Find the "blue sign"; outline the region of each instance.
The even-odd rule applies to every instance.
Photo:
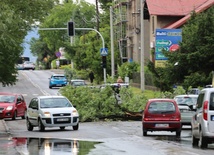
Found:
[[[164,50],[171,52],[176,51],[178,48],[179,50],[179,42],[183,41],[182,40],[182,33],[181,29],[156,29],[156,33],[155,50],[155,60],[165,60],[169,59],[161,52]]]
[[[108,54],[108,49],[106,48],[101,48],[100,51],[101,56],[107,56]]]

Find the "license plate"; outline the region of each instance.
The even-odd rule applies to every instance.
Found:
[[[67,121],[68,121],[68,118],[61,118],[57,119],[58,122]]]
[[[214,121],[214,115],[211,115],[211,121]]]
[[[57,84],[57,86],[63,86],[61,84]]]
[[[155,124],[155,127],[169,127],[169,124]]]

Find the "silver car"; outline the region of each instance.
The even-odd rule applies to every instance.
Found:
[[[197,110],[195,114],[192,118],[192,123],[191,121],[192,127],[192,145],[195,146],[199,145],[199,147],[203,148],[207,148],[209,143],[214,143],[214,88],[206,88],[202,90],[197,100]]]
[[[68,126],[72,126],[74,130],[78,130],[79,126],[79,115],[77,110],[67,98],[63,96],[39,96],[37,97],[32,99],[27,109],[27,115],[26,119],[27,127],[28,131],[32,131],[34,127],[38,127],[40,131],[44,131],[46,126],[47,127],[58,127],[62,130],[63,130]]]
[[[179,109],[181,113],[181,121],[182,125],[191,125],[191,121],[194,114],[195,114],[197,98],[198,98],[198,95],[189,95],[185,94],[183,95],[178,95],[174,97],[175,100],[178,105]]]

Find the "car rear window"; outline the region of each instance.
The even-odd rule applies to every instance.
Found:
[[[172,113],[176,111],[175,105],[171,102],[159,102],[155,101],[157,102],[151,102],[148,108],[148,112],[153,113]]]
[[[175,100],[177,103],[177,104],[181,104],[192,105],[196,104],[197,100],[197,97],[183,96],[185,97],[176,97]]]
[[[214,93],[211,93],[210,98],[209,110],[214,110]]]
[[[64,76],[53,76],[54,79],[64,79],[66,77]]]

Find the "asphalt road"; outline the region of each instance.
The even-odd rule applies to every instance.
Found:
[[[25,120],[19,119],[13,121],[9,119],[6,120],[6,123],[10,129],[12,137],[24,137],[47,138],[51,138],[76,140],[80,140],[98,142],[102,142],[97,144],[96,144],[95,148],[91,150],[88,154],[99,155],[121,155],[119,154],[128,155],[140,155],[148,153],[152,155],[182,155],[212,155],[214,150],[214,145],[210,145],[208,149],[203,150],[198,148],[193,148],[191,144],[191,131],[187,125],[186,129],[182,130],[181,138],[176,138],[175,133],[165,132],[158,132],[148,133],[147,137],[142,137],[142,126],[141,121],[128,121],[124,122],[120,121],[116,122],[81,122],[78,131],[73,131],[71,127],[67,127],[63,132],[57,128],[47,128],[45,132],[39,132],[37,127],[32,131],[27,131],[26,124]],[[50,71],[46,71],[38,70],[33,71],[20,71],[17,84],[13,86],[5,87],[0,86],[0,91],[18,92],[23,94],[28,104],[30,99],[38,95],[56,95],[59,89],[49,89],[48,84],[48,78],[54,73]]]

